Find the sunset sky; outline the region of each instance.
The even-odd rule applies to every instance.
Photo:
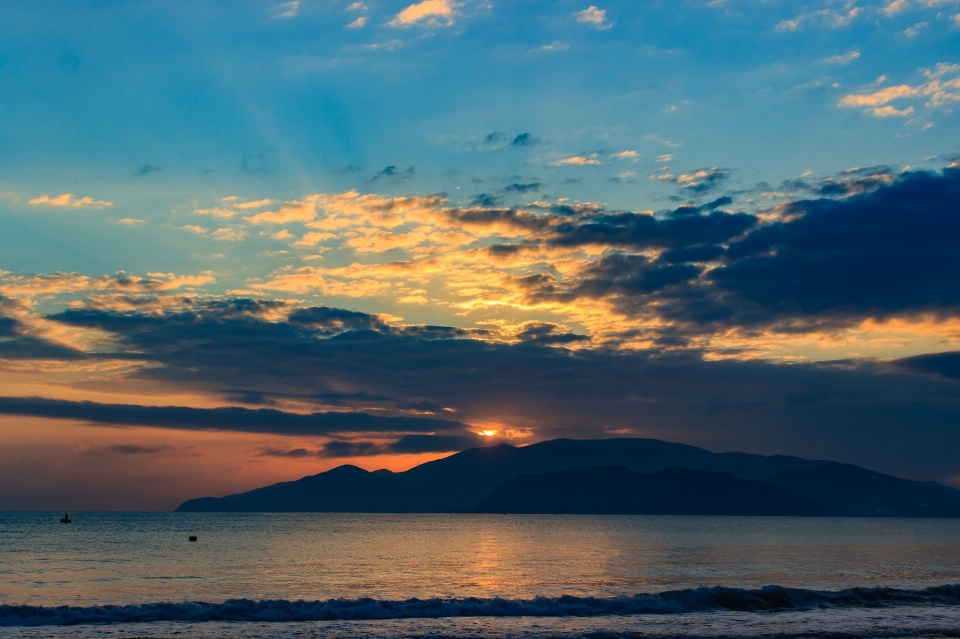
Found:
[[[651,437],[725,450],[834,459],[913,479],[960,484],[960,0],[722,0],[583,2],[576,0],[254,1],[229,2],[3,2],[0,15],[0,509],[168,509],[189,498],[235,492],[344,465],[398,470],[473,446],[501,442],[521,445],[558,437]]]

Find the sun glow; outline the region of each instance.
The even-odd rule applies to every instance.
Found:
[[[477,433],[478,434],[485,437],[492,437],[496,435],[499,431],[497,430],[482,430]]]

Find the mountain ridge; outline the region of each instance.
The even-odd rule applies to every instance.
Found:
[[[698,447],[652,439],[618,438],[591,440],[556,439],[521,447],[504,444],[470,449],[396,473],[372,472],[347,464],[322,473],[219,498],[207,497],[186,501],[177,508],[178,512],[230,511],[251,512],[470,512],[481,500],[505,482],[521,475],[558,473],[579,468],[609,466],[622,467],[641,476],[674,467],[695,471],[724,473],[740,480],[764,482],[778,476],[777,486],[799,497],[814,500],[835,514],[865,516],[920,516],[915,513],[940,513],[932,516],[960,517],[960,491],[942,485],[914,482],[835,462],[780,455],[766,456],[738,452],[714,453]],[[860,481],[856,490],[846,491],[846,497],[834,499],[832,507],[822,503],[832,477],[838,472],[834,465],[849,467],[847,476],[882,476],[882,482]],[[901,496],[892,500],[869,490],[874,483]],[[924,510],[923,503],[936,504]]]

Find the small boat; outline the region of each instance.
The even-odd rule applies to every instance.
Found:
[[[72,523],[72,521],[70,518],[68,513],[65,513],[63,517],[63,518],[60,519],[60,523]]]

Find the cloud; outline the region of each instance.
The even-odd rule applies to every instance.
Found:
[[[132,444],[122,444],[107,447],[111,452],[124,455],[149,455],[167,451],[172,448],[166,445],[152,446],[144,446]]]
[[[574,14],[579,24],[586,24],[602,30],[606,30],[611,28],[612,24],[606,21],[606,11],[595,6],[591,5],[590,7]]]
[[[598,153],[593,153],[589,155],[579,155],[566,158],[550,163],[554,166],[570,166],[601,165],[602,161],[598,157]]]
[[[611,155],[612,158],[617,159],[627,159],[631,160],[635,162],[639,159],[639,153],[634,150],[623,150],[625,151],[618,152]]]
[[[277,15],[278,18],[287,19],[295,17],[299,13],[300,0],[291,0],[280,5],[279,8],[282,12]]]
[[[219,228],[212,232],[210,235],[213,239],[221,241],[242,241],[248,234],[246,230],[234,228]]]
[[[700,444],[716,449],[788,453],[817,458],[835,458],[913,477],[929,479],[960,474],[957,387],[948,363],[852,361],[817,364],[775,364],[759,361],[708,361],[697,351],[566,349],[554,339],[573,340],[560,328],[534,323],[517,329],[529,338],[512,344],[486,342],[449,327],[398,327],[374,315],[324,307],[298,308],[271,302],[235,299],[199,302],[158,314],[71,309],[50,318],[68,325],[110,331],[125,348],[152,363],[135,374],[141,379],[189,387],[193,393],[239,389],[288,402],[341,402],[338,411],[297,413],[268,409],[128,406],[31,398],[0,398],[0,412],[108,424],[194,430],[217,430],[331,437],[336,442],[323,455],[455,449],[469,444],[472,431],[499,430],[508,441],[524,442],[561,436],[588,437],[632,434]],[[757,264],[745,278],[762,277],[774,282],[791,270],[812,266],[807,257],[784,271],[785,263]],[[427,406],[456,409],[457,421],[380,414]],[[843,211],[866,207],[880,192],[833,204]],[[839,219],[830,227],[836,247],[845,241],[841,231],[857,220]],[[831,291],[857,292],[848,285],[863,273],[840,273],[845,280],[829,286]],[[802,236],[785,243],[789,263],[810,240]],[[274,451],[281,455],[302,448],[315,455],[319,449],[296,444]],[[776,295],[787,300],[792,290],[789,278]],[[902,414],[911,414],[910,431],[902,428]],[[758,245],[759,259],[777,259]],[[611,261],[597,268],[609,270],[618,266]],[[912,192],[931,185],[910,184]],[[836,249],[823,246],[825,256]],[[706,251],[697,259],[711,259]]]
[[[203,228],[196,225],[185,225],[180,227],[181,230],[185,230],[199,235],[204,235],[207,231]]]
[[[939,63],[936,67],[923,72],[928,81],[914,85],[904,84],[887,87],[866,93],[845,95],[837,105],[841,107],[862,108],[878,117],[901,116],[911,115],[914,111],[913,106],[899,109],[889,104],[896,101],[926,98],[925,106],[929,109],[949,109],[960,102],[960,64]]]
[[[132,293],[155,293],[175,290],[184,287],[195,287],[215,282],[211,272],[207,271],[199,275],[190,275],[178,276],[172,273],[149,273],[147,277],[135,276],[120,272],[114,275],[104,275],[96,278],[78,273],[58,273],[51,275],[19,276],[4,275],[0,281],[0,295],[8,297],[30,298],[42,295],[54,295],[78,293],[93,291],[110,291]]]
[[[234,407],[212,408],[193,408],[173,406],[150,406],[119,404],[102,404],[84,401],[80,402],[32,397],[0,397],[0,414],[77,420],[100,424],[155,427],[182,430],[228,431],[293,435],[325,435],[362,432],[389,433],[420,432],[445,432],[462,430],[465,426],[459,422],[431,418],[392,416],[378,416],[354,412],[289,413],[267,408],[253,409]]]
[[[246,220],[253,224],[262,224],[266,223],[275,224],[282,224],[292,222],[308,222],[313,220],[317,215],[316,209],[320,196],[314,195],[299,201],[292,201],[285,204],[276,211],[268,211],[252,216]]]
[[[320,242],[336,238],[337,236],[331,233],[319,232],[308,232],[293,245],[300,247],[310,247],[315,246]],[[278,233],[271,236],[277,239],[287,239]],[[292,237],[289,233],[286,237]]]
[[[512,141],[511,145],[515,147],[522,147],[533,146],[539,143],[540,139],[532,136],[529,132],[519,133]]]
[[[845,8],[846,12],[832,9],[823,9],[800,15],[793,19],[784,19],[775,26],[777,31],[792,31],[802,30],[806,25],[825,26],[831,28],[840,28],[848,26],[860,15],[860,7],[853,6],[853,2],[848,2]]]
[[[389,25],[395,27],[408,27],[418,23],[427,26],[451,26],[456,16],[456,9],[461,5],[451,0],[422,0],[421,2],[407,6],[390,21]]]
[[[117,223],[128,226],[137,226],[145,224],[145,221],[141,219],[129,218],[122,218],[117,220]]]
[[[921,30],[927,26],[927,22],[918,22],[912,26],[902,32],[905,36],[910,38],[914,37],[919,34]]]
[[[520,193],[535,192],[539,190],[542,184],[538,182],[531,183],[514,183],[504,187],[503,192],[515,192]]]
[[[269,199],[262,199],[260,200],[250,201],[234,204],[236,208],[245,210],[249,209],[258,208],[262,208],[268,206],[273,202]]]
[[[719,187],[729,176],[728,170],[711,167],[683,173],[678,176],[666,172],[651,175],[650,178],[674,183],[686,191],[698,193],[703,193]],[[660,170],[666,170],[665,166]]]
[[[569,49],[571,45],[563,43],[559,41],[554,41],[548,45],[544,45],[535,49],[531,50],[531,52],[543,52],[564,51]]]
[[[888,17],[890,17],[901,12],[907,8],[908,8],[908,0],[892,0],[879,11]]]
[[[894,361],[892,365],[897,368],[916,373],[934,375],[941,378],[948,379],[960,380],[960,351],[930,354],[910,357]]]
[[[840,54],[825,58],[821,60],[824,64],[839,65],[846,65],[860,57],[860,52],[857,50],[853,50],[845,54]]]
[[[416,174],[416,170],[414,166],[410,166],[404,170],[398,170],[396,166],[391,165],[386,167],[371,178],[370,182],[375,182],[379,180],[392,178],[395,183],[412,179]]]
[[[345,26],[345,28],[352,29],[356,29],[361,28],[365,26],[367,20],[366,16],[360,16]]]
[[[29,200],[29,205],[41,205],[57,207],[76,208],[101,208],[114,206],[112,202],[100,200],[96,200],[88,196],[80,198],[75,198],[71,193],[65,193],[52,197],[47,195],[43,195]]]
[[[346,7],[345,11],[364,11],[368,9],[366,5],[361,2],[357,1],[358,2],[354,2],[347,7]]]
[[[144,164],[134,175],[137,176],[141,176],[152,172],[159,171],[164,171],[163,167],[148,164]]]

